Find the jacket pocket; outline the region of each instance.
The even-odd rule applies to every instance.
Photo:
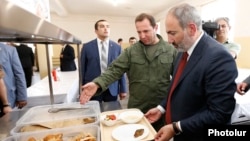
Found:
[[[131,59],[131,63],[142,65],[145,64],[145,59],[137,57]]]
[[[173,58],[171,57],[165,56],[161,56],[160,59],[160,63],[162,64],[173,63]]]

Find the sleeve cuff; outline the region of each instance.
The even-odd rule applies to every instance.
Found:
[[[165,109],[161,106],[159,104],[156,108],[160,110],[163,115],[165,113]]]
[[[177,123],[177,127],[178,126],[180,131],[182,132],[182,130],[181,125],[179,120]]]

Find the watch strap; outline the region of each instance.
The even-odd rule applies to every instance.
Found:
[[[182,132],[178,129],[177,124],[178,123],[174,122],[172,124],[175,134],[178,135]]]
[[[4,107],[10,107],[10,104],[3,104],[5,105],[1,105]]]

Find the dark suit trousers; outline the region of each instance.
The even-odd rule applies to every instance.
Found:
[[[25,74],[26,84],[27,87],[30,87],[32,82],[32,78],[33,72],[32,67],[26,67],[28,68],[23,68],[24,74]]]

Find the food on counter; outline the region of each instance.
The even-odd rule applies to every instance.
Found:
[[[27,140],[30,141],[65,141],[63,140],[67,141],[65,140],[70,141],[95,141],[97,140],[96,137],[89,133],[80,133],[72,137],[65,137],[65,139],[63,138],[63,134],[61,133],[57,134],[50,134],[46,136],[42,139],[37,139],[33,137],[31,137]]]
[[[19,131],[20,132],[24,132],[35,131],[45,130],[49,129],[44,126],[36,125],[26,125],[22,127],[21,127]]]
[[[134,134],[135,139],[136,138],[142,135],[143,135],[144,131],[144,129],[137,129]]]
[[[88,117],[90,118],[84,118],[83,120],[85,125],[86,124],[93,123],[97,120],[93,117]]]
[[[38,141],[33,137],[31,137],[27,140],[30,141]]]
[[[88,134],[81,133],[69,140],[70,141],[96,141],[96,136],[95,138],[92,134],[86,133]]]
[[[89,117],[85,118],[71,119],[61,121],[57,121],[51,122],[42,123],[35,125],[24,125],[24,126],[20,128],[19,132],[25,132],[36,131],[45,130],[49,129],[46,127],[50,127],[52,129],[56,128],[60,128],[72,126],[86,124],[92,123],[96,121],[96,118],[94,117]]]
[[[50,134],[46,136],[42,139],[37,139],[33,137],[31,137],[27,140],[30,141],[63,141],[63,134],[59,133],[60,134]]]
[[[107,116],[103,119],[106,120],[116,120],[116,115],[112,114],[110,115],[105,115]]]
[[[107,126],[112,126],[116,124],[117,120],[117,115],[115,114],[109,114],[105,115],[102,115],[101,120],[102,123]]]
[[[63,134],[59,133],[61,134],[50,135],[46,135],[48,136],[44,137],[43,141],[63,141],[62,136],[63,138]]]

